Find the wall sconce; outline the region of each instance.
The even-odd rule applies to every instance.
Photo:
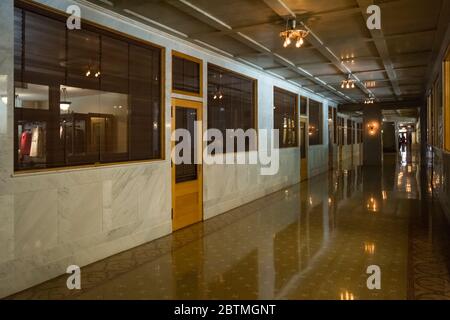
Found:
[[[309,136],[311,136],[315,133],[316,129],[315,126],[310,126],[309,129],[309,133],[308,131]]]
[[[1,100],[6,106],[8,101],[8,100],[7,96],[1,96]]]
[[[379,126],[378,122],[374,121],[371,121],[367,126],[369,135],[372,136],[376,135],[378,132]]]

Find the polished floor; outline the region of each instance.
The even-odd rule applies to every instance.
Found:
[[[400,155],[385,155],[383,169],[363,169],[354,161],[326,174],[281,191],[210,220],[190,227],[168,236],[93,264],[82,269],[82,291],[69,291],[66,287],[66,277],[61,277],[15,295],[11,299],[338,299],[450,299],[449,260],[449,228],[433,196],[433,190],[428,182],[426,169],[421,170],[415,153],[405,151]],[[381,271],[381,290],[367,289],[367,266],[378,265]]]

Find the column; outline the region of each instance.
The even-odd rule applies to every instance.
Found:
[[[382,117],[382,113],[380,107],[375,105],[368,105],[363,107],[363,133],[364,139],[363,166],[381,166],[382,162],[382,135],[381,131]]]

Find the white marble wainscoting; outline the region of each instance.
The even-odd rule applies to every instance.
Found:
[[[14,256],[14,204],[12,195],[0,195],[0,264],[6,261],[11,260]]]
[[[362,144],[354,144],[353,152],[354,160],[358,162],[359,163],[362,158],[362,152],[363,148]]]
[[[152,163],[117,167],[90,169],[81,171],[52,173],[34,176],[16,176],[12,181],[14,194],[0,196],[0,298],[65,273],[66,267],[72,264],[83,266],[171,233],[171,196],[170,165],[165,161]]]
[[[329,167],[334,169],[337,168],[338,168],[339,162],[339,145],[335,144],[334,144],[331,146],[332,150],[332,162]]]
[[[204,165],[204,218],[208,219],[225,212],[289,186],[296,184],[300,182],[300,152],[299,148],[280,149],[280,169],[277,175],[269,176],[260,175],[260,165]]]
[[[329,149],[328,144],[324,145],[310,146],[308,152],[308,164],[309,176],[310,178],[328,171],[329,169]]]
[[[448,221],[450,221],[450,176],[449,178],[450,170],[450,154],[447,152],[437,148],[433,148],[434,155],[433,160],[433,170],[434,188],[434,192],[442,207]]]
[[[353,155],[353,146],[351,145],[342,145],[342,161],[348,161],[352,159]]]
[[[354,144],[352,145],[343,145],[342,148],[342,162],[349,161],[359,162],[359,160],[362,155],[362,144]]]

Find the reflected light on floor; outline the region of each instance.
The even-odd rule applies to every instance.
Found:
[[[406,167],[407,165],[407,154],[406,150],[402,150],[404,151],[401,151],[401,165],[402,167]]]
[[[404,175],[403,172],[401,172],[398,174],[397,185],[399,187],[401,187],[403,183],[403,179]]]
[[[355,300],[354,294],[346,290],[342,292],[341,291],[340,298],[342,300]]]
[[[376,198],[371,197],[368,202],[367,204],[367,208],[369,211],[376,212],[378,211],[378,207],[377,202],[375,199]]]
[[[375,244],[370,242],[366,242],[364,245],[364,251],[366,254],[373,255],[375,252]]]
[[[411,193],[412,191],[412,187],[410,182],[407,182],[406,187],[406,191],[407,193]]]

